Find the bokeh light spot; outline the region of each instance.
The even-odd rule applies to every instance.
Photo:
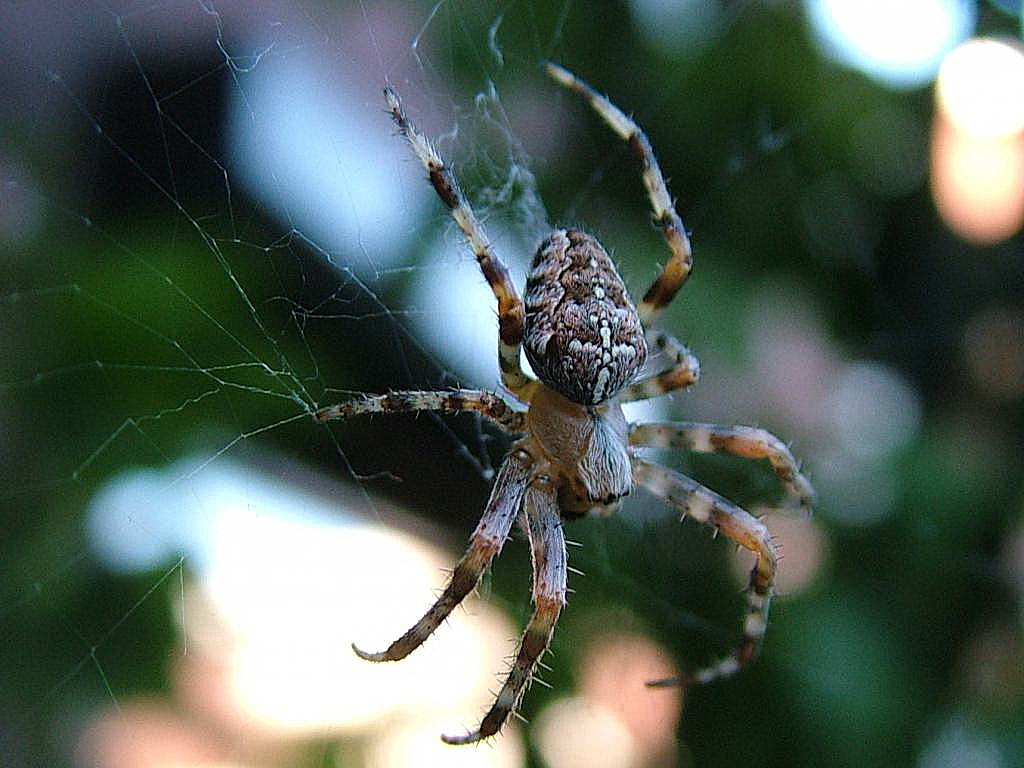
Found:
[[[924,750],[918,763],[919,768],[962,768],[967,765],[973,768],[1006,768],[1007,764],[1002,758],[997,744],[972,731],[962,720],[954,718]]]
[[[673,677],[680,673],[665,650],[645,636],[634,632],[618,631],[598,637],[587,647],[580,661],[579,695],[561,698],[546,707],[537,719],[533,734],[539,750],[549,768],[626,768],[672,764],[676,748],[675,734],[682,707],[680,688],[651,689],[644,684],[648,681]]]
[[[990,39],[972,41],[961,46],[946,57],[939,75],[932,142],[932,189],[935,203],[943,219],[952,230],[968,241],[982,245],[1000,242],[1018,232],[1024,222],[1024,55],[1018,45]]]
[[[764,518],[780,555],[775,585],[777,593],[784,596],[792,596],[808,588],[820,572],[827,556],[827,537],[819,522],[813,517],[788,514],[770,514],[771,510],[756,510],[757,514],[768,513]],[[749,581],[749,575],[754,559],[753,554],[744,552],[743,556],[735,558],[733,569],[739,584],[744,585]]]
[[[963,348],[969,371],[977,385],[987,396],[1000,400],[1013,400],[1024,396],[1024,312],[1002,307],[990,307],[971,318],[964,333]]]
[[[974,39],[956,48],[943,60],[937,84],[937,98],[941,109],[953,118],[961,129],[979,136],[993,136],[1018,132],[1024,129],[1024,56],[1018,44],[994,39]]]
[[[833,414],[839,439],[844,449],[863,458],[881,458],[899,449],[916,436],[920,426],[921,408],[918,394],[897,371],[880,363],[861,361],[849,365],[840,377],[833,398]]]
[[[976,13],[972,4],[963,0],[902,0],[896,3],[889,0],[806,0],[807,12],[812,29],[824,51],[838,61],[863,72],[884,85],[900,88],[914,88],[925,84],[933,78],[945,53],[969,35],[974,26]]]

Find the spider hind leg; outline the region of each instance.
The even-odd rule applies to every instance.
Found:
[[[728,426],[690,422],[648,422],[631,425],[629,437],[630,444],[637,446],[671,448],[679,448],[700,453],[726,454],[742,458],[768,461],[785,493],[784,507],[802,509],[809,512],[815,503],[815,491],[809,480],[801,472],[797,462],[790,450],[778,437],[763,429],[746,426]]]
[[[478,728],[464,735],[442,736],[444,742],[455,745],[474,743],[498,733],[510,714],[514,712],[531,681],[540,659],[549,647],[555,626],[566,600],[567,584],[567,560],[566,545],[556,498],[546,478],[540,476],[526,493],[524,512],[532,557],[534,579],[533,592],[534,610],[503,684],[494,702],[482,719]]]
[[[700,375],[700,365],[695,355],[687,347],[672,336],[664,332],[650,334],[649,346],[657,350],[667,357],[670,364],[661,371],[648,377],[638,379],[621,391],[617,397],[618,401],[622,403],[648,399],[689,387],[697,381]]]
[[[684,677],[650,681],[648,685],[661,687],[703,684],[732,675],[756,658],[764,638],[778,559],[775,546],[765,525],[744,510],[684,475],[635,457],[633,463],[634,480],[639,484],[683,513],[725,535],[733,542],[757,555],[746,592],[747,608],[740,642],[731,654]]]
[[[382,652],[366,652],[353,644],[353,649],[358,656],[368,661],[396,661],[406,657],[423,643],[477,585],[483,573],[500,551],[519,512],[528,483],[531,464],[530,456],[520,450],[514,450],[500,467],[485,513],[471,537],[467,552],[455,567],[446,587],[439,598],[413,626]]]

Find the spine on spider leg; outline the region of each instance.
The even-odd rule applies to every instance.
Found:
[[[457,745],[477,742],[499,733],[510,715],[515,713],[539,663],[540,658],[548,648],[564,601],[545,599],[536,602],[534,614],[522,638],[520,647],[508,673],[506,680],[493,705],[484,716],[477,730],[465,735],[443,735],[442,740],[448,744]]]

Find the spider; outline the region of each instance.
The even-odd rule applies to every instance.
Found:
[[[398,661],[420,646],[475,587],[503,546],[517,518],[527,533],[533,561],[533,612],[497,696],[475,731],[441,738],[449,744],[469,744],[495,735],[518,706],[549,643],[567,596],[567,558],[563,522],[590,514],[611,515],[636,485],[757,555],[746,593],[746,614],[740,641],[731,654],[684,677],[652,681],[648,685],[671,686],[704,683],[733,674],[757,656],[765,631],[778,556],[767,528],[759,519],[688,477],[645,460],[638,451],[645,447],[666,447],[768,460],[784,489],[786,506],[811,508],[815,493],[783,441],[762,429],[686,422],[628,423],[620,405],[687,388],[699,378],[699,363],[689,349],[668,334],[649,329],[689,276],[692,260],[689,241],[645,133],[629,117],[570,71],[548,62],[546,72],[564,87],[582,96],[638,158],[654,218],[672,255],[638,305],[634,305],[610,257],[595,238],[576,228],[556,229],[536,248],[522,299],[446,163],[428,139],[415,128],[392,87],[383,89],[390,115],[428,173],[429,181],[467,240],[498,303],[500,375],[507,396],[480,390],[401,391],[365,396],[320,409],[315,415],[321,422],[372,413],[473,412],[517,436],[497,473],[485,511],[440,597],[412,627],[382,652],[367,652],[353,645],[356,655],[371,661]],[[651,345],[669,362],[664,369],[650,375],[642,373]],[[522,349],[537,379],[527,376],[520,363]]]

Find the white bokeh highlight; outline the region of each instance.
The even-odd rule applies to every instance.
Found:
[[[369,275],[408,260],[414,226],[433,201],[418,164],[404,154],[406,149],[395,136],[380,91],[364,73],[350,73],[331,66],[334,62],[296,54],[266,58],[242,76],[241,87],[231,89],[226,132],[229,151],[235,165],[233,178],[241,180],[248,194],[258,200],[278,218],[332,255],[340,263]]]
[[[804,0],[810,28],[823,52],[842,64],[860,71],[886,86],[904,89],[922,87],[934,78],[945,54],[970,35],[976,23],[976,11],[973,3],[962,0]]]
[[[222,461],[197,469],[194,462],[183,462],[161,471],[138,470],[114,478],[96,494],[88,509],[87,538],[93,553],[110,569],[121,572],[183,568],[183,588],[173,594],[172,613],[181,623],[184,654],[179,663],[186,666],[201,657],[218,670],[225,689],[214,695],[234,719],[272,735],[300,737],[330,733],[397,740],[406,721],[418,732],[429,723],[435,738],[477,718],[517,632],[495,606],[470,599],[467,610],[456,611],[428,642],[400,664],[372,664],[358,658],[349,647],[353,641],[370,650],[385,647],[409,627],[433,601],[457,555],[397,526],[394,511],[349,486],[332,486],[317,494],[267,477],[266,469]],[[506,749],[519,750],[512,728],[488,765],[509,765]],[[206,681],[188,687],[208,688],[211,675],[202,675]]]

